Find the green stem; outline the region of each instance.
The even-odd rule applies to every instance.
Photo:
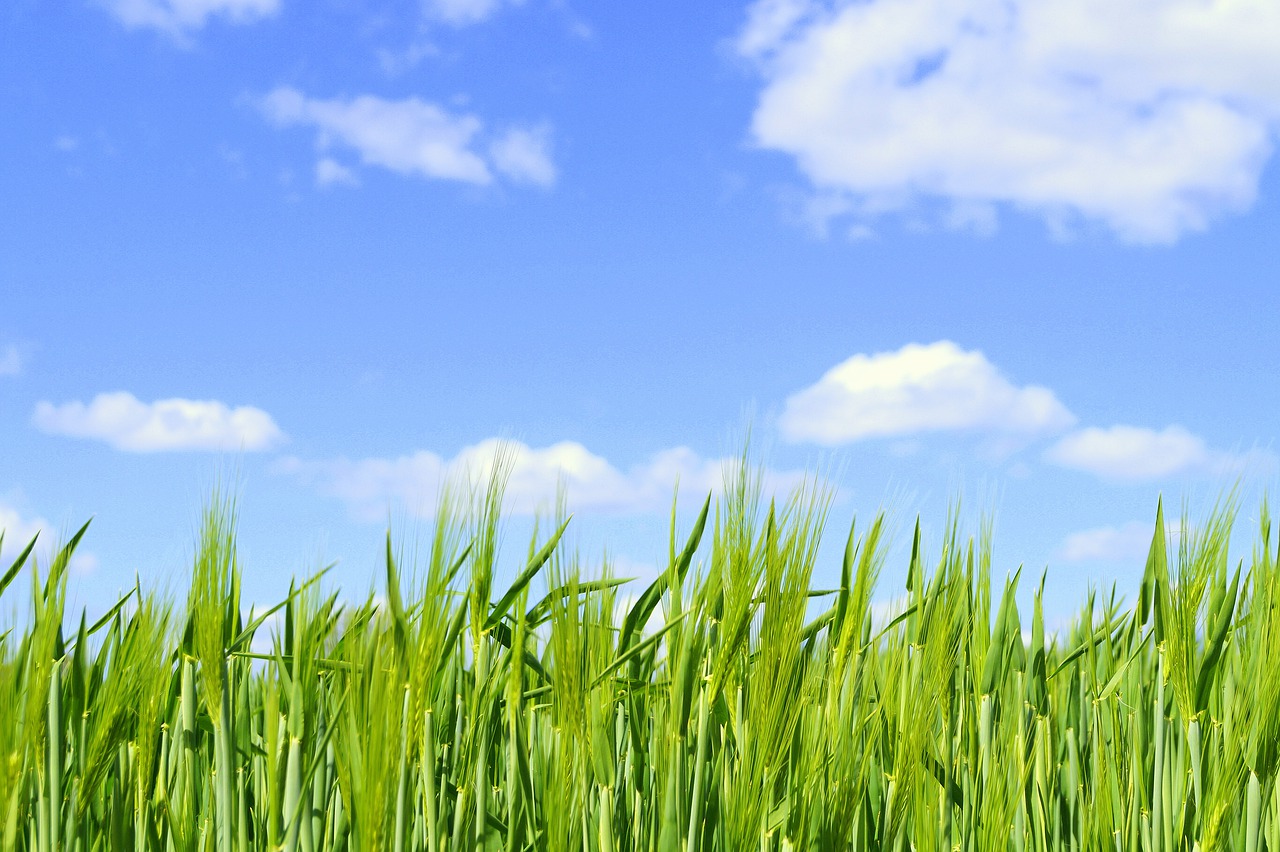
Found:
[[[48,809],[47,852],[61,852],[60,842],[64,740],[61,700],[61,688],[60,663],[54,662],[51,669],[48,702],[47,767],[47,805]]]
[[[481,712],[481,706],[488,679],[489,659],[488,636],[482,632],[476,650],[472,723],[478,727],[478,749],[474,759],[474,789],[476,822],[474,828],[474,847],[478,852],[484,848],[484,837],[487,826],[487,797],[488,775],[487,757],[489,740],[485,714]]]
[[[1152,852],[1160,852],[1164,835],[1163,792],[1164,780],[1164,650],[1162,646],[1157,652],[1158,668],[1153,717],[1154,762],[1152,792],[1152,828],[1151,832],[1152,844]]]
[[[409,691],[406,687],[402,702],[401,746],[399,757],[399,767],[395,805],[395,834],[393,840],[393,852],[404,852],[406,843],[407,826],[408,790],[408,726],[410,702]]]
[[[704,683],[699,695],[697,745],[686,848],[687,852],[698,852],[702,833],[702,814],[703,796],[702,791],[708,744],[708,724],[707,687]]]
[[[286,771],[286,777],[283,804],[283,816],[288,821],[285,826],[285,835],[284,852],[293,852],[297,849],[300,820],[299,805],[301,797],[302,752],[300,738],[290,737]]]
[[[1246,833],[1245,852],[1259,852],[1259,843],[1261,807],[1261,796],[1260,781],[1257,773],[1251,771],[1248,778],[1246,808]]]
[[[427,829],[427,852],[438,852],[437,801],[436,780],[435,776],[436,762],[434,724],[434,715],[431,709],[426,709],[424,716],[424,723],[422,768],[426,801],[425,806]]]

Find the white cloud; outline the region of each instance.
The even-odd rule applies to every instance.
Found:
[[[17,493],[0,496],[0,531],[4,532],[3,546],[0,550],[0,571],[6,570],[32,539],[39,535],[33,555],[41,568],[47,568],[54,554],[54,546],[64,544],[65,533],[44,518],[23,513],[15,504],[22,501]],[[72,557],[68,567],[73,573],[84,576],[95,572],[100,565],[96,555],[80,546]],[[27,562],[27,571],[32,563]]]
[[[23,360],[17,344],[9,344],[0,350],[0,376],[15,376],[21,373],[23,365]]]
[[[725,471],[736,462],[733,458],[707,459],[684,447],[657,452],[645,462],[623,471],[577,442],[566,441],[538,449],[511,441],[514,459],[506,493],[507,511],[526,515],[553,506],[558,482],[563,480],[571,510],[626,513],[663,510],[668,506],[678,478],[682,495],[700,495],[721,489]],[[469,472],[472,480],[483,482],[491,470],[499,439],[489,439],[463,449],[451,460],[425,450],[401,457],[307,461],[287,457],[277,465],[278,472],[291,474],[346,502],[358,518],[369,521],[382,520],[392,502],[424,516],[433,512],[440,487],[454,474]],[[769,472],[764,483],[769,492],[786,492],[804,479],[800,472]]]
[[[471,148],[475,136],[482,126],[479,119],[470,115],[452,115],[437,105],[414,98],[391,101],[367,95],[349,99],[310,99],[292,87],[279,87],[263,100],[263,109],[271,120],[283,126],[300,124],[314,126],[320,131],[319,145],[323,150],[339,143],[356,150],[366,164],[377,165],[399,173],[485,184],[492,180],[488,166]]]
[[[1079,430],[1064,437],[1046,451],[1045,459],[1055,464],[1092,473],[1104,479],[1133,481],[1153,479],[1185,472],[1208,465],[1211,455],[1203,439],[1174,424],[1159,432],[1143,427],[1117,425],[1109,428],[1092,427]]]
[[[828,371],[817,383],[789,397],[779,423],[784,439],[795,442],[810,442],[831,446],[872,438],[899,436],[946,430],[979,430],[1006,436],[1046,434],[1069,427],[1076,419],[1048,388],[1031,385],[1019,387],[1011,383],[978,351],[965,351],[947,340],[927,345],[910,344],[897,351],[854,356]]]
[[[1058,549],[1057,557],[1067,562],[1099,561],[1112,562],[1144,563],[1148,554],[1154,533],[1154,522],[1131,521],[1119,526],[1105,526],[1078,531],[1067,536]],[[1178,519],[1166,519],[1165,528],[1168,548],[1173,548],[1180,537],[1194,533],[1193,528],[1184,526]]]
[[[481,185],[492,184],[494,169],[517,181],[548,185],[554,181],[556,171],[549,158],[550,128],[509,130],[489,142],[488,159],[480,153],[484,126],[477,116],[465,113],[453,113],[436,104],[413,98],[389,100],[370,95],[330,99],[310,98],[292,87],[278,87],[260,101],[265,116],[279,126],[310,126],[318,130],[317,145],[322,152],[340,146],[354,150],[365,165],[381,167],[400,174]],[[316,177],[350,175],[349,171],[322,154]]]
[[[0,529],[5,532],[3,548],[0,552],[0,557],[3,561],[3,568],[7,569],[9,564],[37,534],[48,535],[42,531],[51,529],[50,524],[42,517],[25,517],[13,506],[0,502]]]
[[[1160,431],[1144,427],[1116,425],[1109,428],[1091,427],[1068,434],[1046,450],[1045,459],[1054,464],[1091,473],[1105,480],[1135,482],[1182,474],[1201,474],[1223,476],[1250,472],[1263,473],[1275,471],[1278,457],[1268,449],[1255,449],[1241,453],[1210,449],[1202,438],[1177,425],[1171,425]]]
[[[976,0],[964,4],[931,0],[756,0],[736,43],[740,54],[756,65],[764,81],[751,126],[757,145],[790,154],[818,191],[845,197],[855,217],[869,220],[888,211],[910,211],[939,201],[944,208],[981,210],[997,203],[1038,212],[1057,231],[1080,219],[1101,223],[1131,242],[1167,242],[1207,226],[1215,216],[1251,205],[1280,122],[1280,5],[1261,0]],[[990,216],[983,212],[979,229],[989,228]]]
[[[210,18],[219,17],[234,23],[249,23],[278,14],[281,0],[103,0],[109,11],[128,28],[148,28],[162,31],[178,39],[204,27]]]
[[[508,131],[490,146],[490,157],[495,168],[517,182],[525,182],[547,187],[553,185],[556,179],[556,169],[551,157],[549,128],[544,126],[532,129],[516,128]]]
[[[352,171],[335,160],[328,157],[322,157],[316,163],[315,178],[318,186],[332,186],[337,185],[358,186],[359,182]]]
[[[77,547],[76,551],[72,556],[68,566],[69,571],[76,575],[85,576],[96,573],[100,567],[100,561],[96,554]]]
[[[1152,541],[1154,526],[1150,523],[1132,521],[1120,526],[1105,526],[1079,531],[1068,535],[1059,548],[1059,557],[1066,562],[1093,561],[1129,562],[1141,560],[1145,557]]]
[[[87,405],[78,401],[57,405],[44,401],[37,404],[32,423],[46,433],[103,441],[116,449],[132,452],[149,452],[191,450],[218,451],[253,451],[269,449],[284,440],[285,436],[268,413],[252,406],[231,407],[217,400],[192,400],[176,398],[144,403],[128,392],[100,393]]]
[[[463,26],[481,22],[491,17],[504,5],[516,5],[523,0],[448,0],[424,0],[423,9],[426,17],[455,26]]]

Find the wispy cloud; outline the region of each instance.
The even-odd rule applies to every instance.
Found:
[[[503,7],[509,5],[519,5],[523,0],[423,0],[423,12],[429,19],[439,21],[455,26],[465,26],[482,22],[490,18]]]
[[[18,346],[14,344],[9,344],[0,349],[0,376],[17,376],[23,371],[23,358]]]
[[[1057,231],[1070,231],[1079,220],[1100,223],[1126,241],[1163,243],[1207,227],[1216,216],[1250,206],[1280,123],[1280,6],[1266,3],[1209,3],[1193,0],[1117,4],[1108,0],[1019,0],[942,4],[929,0],[757,0],[750,7],[736,47],[764,79],[750,130],[757,145],[790,154],[830,209],[865,223],[887,213],[943,207],[936,220],[944,225],[960,211],[979,211],[983,230],[993,222],[992,205],[1035,211]]]
[[[277,14],[281,6],[280,0],[102,0],[107,9],[126,27],[151,29],[163,32],[179,40],[202,28],[213,18],[220,18],[235,24],[251,23]]]
[[[668,507],[678,479],[682,495],[700,495],[721,489],[725,474],[737,461],[729,458],[705,458],[685,447],[664,450],[625,471],[576,442],[566,441],[539,448],[511,441],[512,469],[506,493],[507,507],[512,513],[526,515],[551,507],[562,481],[571,510],[622,513],[658,511]],[[482,483],[491,471],[501,440],[489,439],[463,449],[450,460],[427,450],[393,458],[341,459],[310,461],[294,458],[282,459],[275,468],[346,502],[357,519],[380,521],[393,503],[422,516],[434,511],[441,486],[458,474]],[[803,481],[804,475],[797,471],[776,471],[766,474],[765,488],[773,492],[786,492]]]
[[[926,345],[910,344],[894,352],[855,355],[828,371],[817,383],[789,397],[779,423],[786,440],[834,446],[872,438],[904,436],[928,432],[975,430],[999,435],[1026,436],[1051,433],[1070,427],[1076,419],[1049,389],[1040,386],[1014,386],[980,351],[966,351],[948,340]]]
[[[307,126],[317,130],[317,143],[322,153],[316,176],[323,184],[354,177],[348,168],[337,163],[328,152],[337,147],[355,151],[363,164],[410,176],[485,185],[493,183],[495,170],[515,181],[545,185],[554,183],[556,172],[550,157],[550,128],[509,128],[489,138],[486,150],[484,123],[474,114],[451,112],[440,105],[415,98],[389,100],[370,95],[330,99],[312,98],[291,87],[278,87],[261,100],[260,107],[269,120],[279,126]]]
[[[514,181],[548,187],[554,184],[557,174],[551,155],[550,128],[544,125],[536,128],[513,128],[494,141],[490,148],[490,158],[495,168]]]
[[[32,421],[37,428],[49,434],[101,441],[118,450],[141,453],[171,451],[256,451],[269,449],[281,443],[286,437],[269,414],[252,406],[231,407],[221,401],[172,398],[144,404],[129,392],[101,393],[88,404],[77,401],[56,405],[45,400],[37,404]]]
[[[359,180],[352,171],[337,161],[329,157],[323,157],[316,162],[315,177],[317,185],[324,187],[337,185],[352,186],[359,186]]]

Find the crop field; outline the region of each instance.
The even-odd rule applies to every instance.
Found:
[[[759,477],[745,464],[693,520],[673,513],[668,566],[650,586],[632,588],[569,550],[563,510],[534,535],[525,566],[509,584],[495,582],[503,481],[502,464],[482,487],[447,492],[418,558],[407,558],[387,534],[384,595],[355,604],[307,579],[273,610],[247,615],[241,600],[233,502],[215,494],[204,512],[185,603],[137,587],[94,623],[65,609],[67,566],[84,528],[41,565],[29,545],[0,575],[4,607],[18,615],[0,636],[0,842],[5,850],[228,850],[430,850],[737,852],[744,850],[1072,850],[1280,850],[1280,574],[1276,539],[1264,505],[1248,554],[1227,555],[1236,512],[1232,498],[1169,540],[1160,509],[1140,588],[1090,595],[1069,628],[1046,632],[1037,574],[992,575],[990,535],[969,536],[953,518],[942,541],[923,542],[916,524],[904,590],[876,588],[890,545],[883,516],[836,529],[825,490],[807,486],[775,504],[761,499]],[[822,536],[848,537],[840,565],[817,565]],[[20,608],[14,580],[26,576],[33,593]],[[872,599],[900,601],[886,617]],[[817,588],[814,575],[840,580]]]

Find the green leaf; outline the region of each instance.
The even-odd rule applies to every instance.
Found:
[[[1155,528],[1147,559],[1138,599],[1136,624],[1145,625],[1155,599],[1161,573],[1167,574],[1166,549],[1166,538],[1163,513],[1162,496],[1158,501]],[[1163,639],[1163,627],[1158,605],[1156,608],[1157,643]]]
[[[513,643],[513,634],[506,623],[500,622],[491,629],[491,634],[494,639],[509,650],[514,650]],[[545,682],[550,682],[551,678],[536,656],[526,649],[523,653],[523,662]]]
[[[491,630],[496,626],[511,607],[522,591],[532,580],[550,558],[572,519],[571,515],[563,523],[557,531],[539,551],[534,555],[525,568],[508,589],[501,599],[493,607],[485,623],[485,630]]]
[[[540,625],[550,618],[551,610],[556,602],[572,593],[572,588],[576,588],[579,594],[587,594],[619,587],[633,581],[635,578],[610,578],[562,585],[548,593],[527,611],[526,617],[530,626],[535,627]]]
[[[1200,712],[1208,709],[1210,695],[1209,690],[1213,680],[1213,676],[1221,660],[1225,643],[1231,627],[1240,580],[1240,567],[1238,567],[1225,597],[1219,604],[1215,613],[1214,621],[1208,632],[1206,644],[1206,652],[1201,664],[1197,679],[1195,697],[1195,711]]]
[[[2,595],[5,589],[12,583],[30,555],[40,534],[37,532],[0,579],[0,595]],[[4,539],[0,534],[0,542]]]
[[[300,595],[308,588],[317,583],[336,563],[331,563],[300,586],[290,592],[288,597],[257,616],[232,640],[228,647],[228,652],[233,652],[251,641],[256,632],[267,619],[290,603]]]
[[[1144,636],[1142,640],[1121,666],[1117,668],[1101,692],[1095,699],[1095,703],[1101,703],[1111,697],[1118,689],[1129,667],[1141,653],[1152,634],[1148,632]]]
[[[656,644],[661,638],[681,621],[687,613],[671,619],[662,629],[631,647],[627,651],[616,658],[594,678],[590,685],[592,689],[605,680],[608,676],[634,658],[645,652],[648,648]]]
[[[1047,678],[1052,679],[1069,665],[1104,639],[1110,637],[1112,641],[1117,641],[1120,634],[1128,627],[1128,619],[1126,615],[1121,617],[1115,626],[1108,623],[1100,626],[1069,653],[1063,657],[1049,674]]]
[[[980,693],[986,695],[992,694],[1001,678],[1001,668],[1008,649],[1010,625],[1016,611],[1015,595],[1021,572],[1020,567],[1012,579],[1007,581],[996,620],[993,633],[988,644],[979,689]]]
[[[663,572],[645,591],[631,608],[624,620],[617,647],[619,655],[625,652],[632,639],[648,620],[666,588],[669,578],[667,572]],[[707,497],[683,549],[678,557],[675,565],[678,576],[683,579],[691,563],[705,529],[711,501],[711,493]]]
[[[408,646],[409,626],[401,595],[400,580],[392,548],[391,532],[388,528],[386,536],[386,591],[388,604],[392,617],[395,643],[397,648],[402,654],[406,652]]]

